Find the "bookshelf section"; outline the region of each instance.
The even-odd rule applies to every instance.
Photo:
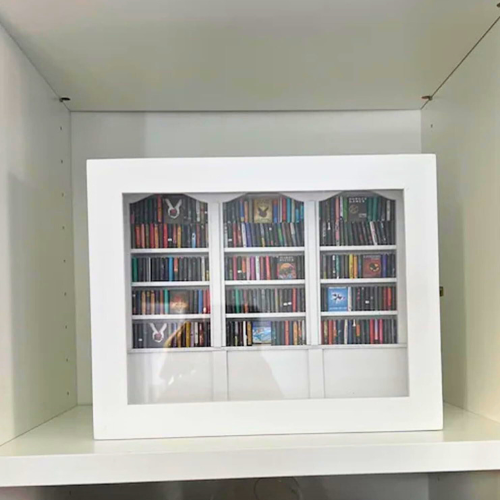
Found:
[[[152,349],[206,348],[211,346],[211,312],[208,204],[204,202],[185,195],[154,194],[129,204],[130,222],[130,262],[132,339],[131,350]]]
[[[321,327],[321,345],[354,345],[365,346],[398,344],[398,291],[396,231],[396,201],[372,192],[343,192],[319,202],[319,226],[320,248],[319,256]]]
[[[306,322],[305,230],[305,216],[304,203],[278,193],[267,194],[247,194],[225,203],[223,209],[224,259],[225,309],[225,346],[232,347],[297,346],[307,345]]]

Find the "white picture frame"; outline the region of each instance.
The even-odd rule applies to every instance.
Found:
[[[435,155],[378,155],[374,156],[331,156],[89,160],[87,171],[91,300],[94,435],[98,439],[344,432],[434,430],[442,428],[442,402],[440,340],[436,170]],[[327,398],[311,389],[308,398],[273,400],[228,400],[227,391],[213,390],[213,402],[175,402],[163,404],[129,404],[127,323],[130,317],[128,302],[130,284],[127,276],[126,231],[124,221],[124,195],[156,193],[198,193],[219,195],[250,192],[313,193],[351,191],[394,191],[401,192],[404,199],[403,224],[401,247],[404,252],[404,296],[398,295],[398,301],[404,300],[408,360],[407,395],[396,397],[347,397]],[[227,377],[227,357],[219,341],[211,349],[213,380]],[[220,261],[219,269],[211,269],[211,294],[219,295],[223,280],[212,275],[223,268]],[[315,366],[324,350],[315,341],[317,349],[309,349],[308,366]],[[221,235],[211,235],[209,251],[220,255]],[[317,273],[317,261],[308,258],[308,272]],[[309,376],[320,384],[323,374],[312,369]],[[214,327],[223,328],[220,314]],[[311,331],[311,336],[317,339],[320,333]],[[221,305],[213,302],[213,309]]]

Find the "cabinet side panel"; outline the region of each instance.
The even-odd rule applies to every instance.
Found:
[[[500,391],[500,318],[498,277],[500,273],[498,216],[500,209],[499,135],[500,131],[500,23],[493,28],[438,93],[433,101],[426,106],[422,114],[422,130],[424,149],[437,155],[438,169],[440,268],[440,283],[444,288],[441,307],[444,396],[446,402],[493,419],[500,421],[499,395]]]
[[[10,440],[73,406],[76,401],[76,362],[75,357],[72,219],[70,156],[70,114],[4,30],[0,27],[0,323],[0,443]]]

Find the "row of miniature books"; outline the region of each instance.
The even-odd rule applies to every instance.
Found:
[[[394,318],[382,318],[376,319],[347,319],[325,320],[321,321],[321,334],[322,344],[326,345],[347,344],[367,344],[371,345],[376,344],[398,344],[397,327],[397,320]]]
[[[181,224],[137,223],[131,225],[130,231],[131,237],[131,249],[190,248],[207,248],[208,244],[208,224]]]
[[[264,321],[263,320],[227,320],[226,325],[226,346],[235,347],[267,345],[276,346],[291,346],[306,345],[306,332],[304,320],[290,320]],[[132,327],[133,341],[133,349],[154,348],[210,347],[210,321],[184,321],[180,322],[142,321],[133,323]],[[398,344],[397,325],[397,319],[390,319],[347,319],[327,320],[321,321],[321,344],[326,345],[363,345]]]
[[[163,289],[154,289],[132,290],[132,314],[136,316],[143,315],[172,314],[209,314],[211,309],[210,302],[210,294],[208,289],[182,290],[170,290],[165,288]]]
[[[265,196],[259,197],[246,197],[237,199],[224,204],[223,218],[225,223],[281,223],[285,222],[292,223],[297,223],[304,220],[304,203],[284,196],[277,196],[273,197]]]
[[[396,255],[393,251],[392,253],[369,254],[345,254],[325,253],[321,254],[320,262],[321,276],[322,279],[351,279],[366,278],[370,279],[381,278],[388,278],[396,276]]]
[[[263,321],[254,319],[252,320],[228,320],[226,323],[226,346],[233,347],[267,345],[285,346],[292,345],[305,345],[306,341],[305,320],[297,320]]]
[[[225,280],[275,280],[298,279],[303,279],[305,275],[304,266],[304,255],[286,255],[238,256],[234,255],[225,258]]]
[[[268,247],[296,247],[304,245],[304,226],[302,222],[296,223],[278,223],[274,224],[260,223],[224,223],[224,243],[227,248],[250,248],[255,247],[259,248]]]
[[[132,345],[134,349],[151,348],[170,348],[193,347],[210,347],[211,343],[210,326],[210,321],[204,321],[154,322],[146,322],[142,321],[133,323],[132,328],[133,341]]]
[[[144,199],[130,204],[130,218],[131,224],[206,224],[208,221],[208,205],[204,202],[199,201],[185,195],[154,194]]]
[[[397,301],[396,286],[371,286],[344,286],[322,287],[321,292],[321,310],[327,312],[366,311],[395,311],[397,308]]]
[[[280,288],[246,288],[242,289],[234,288],[226,290],[226,313],[258,313],[301,312],[305,311],[305,289],[296,287],[294,288]]]
[[[138,257],[132,257],[132,281],[137,282],[164,281],[207,281],[210,279],[209,274],[209,256],[204,256],[142,256]]]
[[[396,236],[395,218],[396,202],[380,196],[349,196],[339,195],[319,203],[320,223],[320,245],[325,246],[331,246],[360,245],[364,246],[377,245],[388,245],[395,244]]]

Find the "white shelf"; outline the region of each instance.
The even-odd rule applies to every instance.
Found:
[[[227,254],[238,253],[248,254],[261,253],[303,253],[306,249],[303,247],[237,247],[233,248],[224,248],[224,252]]]
[[[396,245],[367,245],[363,246],[321,246],[320,249],[321,252],[370,252],[368,253],[376,252],[393,251],[397,249]]]
[[[284,279],[280,280],[229,280],[224,282],[227,287],[252,286],[256,286],[260,287],[265,286],[270,286],[274,287],[279,286],[288,286],[292,287],[297,286],[302,286],[306,284],[304,279],[287,280]]]
[[[346,344],[324,345],[282,345],[260,344],[256,344],[249,346],[231,346],[209,347],[193,347],[171,348],[150,348],[128,349],[127,353],[136,355],[145,354],[167,354],[171,352],[203,352],[243,350],[267,350],[271,351],[282,350],[319,350],[342,349],[391,349],[406,348],[408,344]]]
[[[171,321],[178,320],[193,320],[206,319],[210,319],[210,314],[160,314],[158,315],[133,315],[132,318],[134,320],[173,320]]]
[[[322,345],[321,347],[324,349],[394,349],[407,348],[407,344],[391,344],[387,343],[385,344],[342,344]]]
[[[131,249],[130,252],[132,254],[207,254],[210,250],[207,248],[154,248],[152,249]]]
[[[337,311],[333,312],[331,311],[325,311],[321,312],[321,317],[368,317],[391,316],[396,316],[398,311]]]
[[[258,318],[270,318],[270,319],[274,318],[278,319],[283,318],[301,318],[306,316],[305,312],[277,312],[273,313],[228,313],[225,315],[227,319],[235,319]]]
[[[141,354],[165,354],[173,352],[211,352],[215,350],[219,350],[221,348],[207,347],[182,347],[178,348],[147,348],[129,349],[127,350],[128,354],[140,355]]]
[[[322,285],[353,284],[360,284],[358,285],[367,284],[378,284],[397,283],[397,278],[357,278],[355,279],[321,279],[320,282]]]
[[[154,281],[150,282],[132,282],[132,287],[145,288],[156,288],[160,287],[165,288],[187,288],[198,287],[196,288],[205,287],[209,287],[210,283],[209,281]]]
[[[0,487],[148,482],[223,479],[253,477],[309,476],[472,471],[500,469],[500,423],[479,416],[449,405],[444,406],[444,430],[438,431],[257,436],[100,441],[92,440],[92,407],[77,407],[61,415],[0,447]]]

